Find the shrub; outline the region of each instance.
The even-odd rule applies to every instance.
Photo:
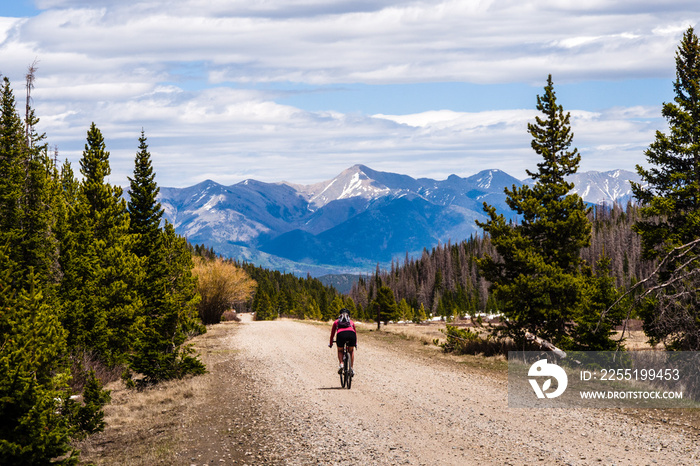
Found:
[[[232,310],[228,310],[223,313],[221,317],[221,321],[233,321],[240,322],[241,319],[238,317],[236,311]]]
[[[249,299],[256,286],[256,282],[250,278],[246,272],[229,261],[221,259],[207,260],[196,258],[193,272],[198,278],[197,289],[202,298],[198,306],[198,311],[203,324],[215,324],[220,322],[224,312],[230,309],[234,304]]]
[[[440,345],[445,353],[466,354],[472,355],[481,354],[485,356],[491,356],[499,354],[507,355],[508,351],[512,351],[516,349],[512,340],[494,337],[493,335],[488,335],[484,339],[479,333],[468,328],[459,328],[455,326],[447,325],[445,330],[440,330],[446,335],[446,341]]]

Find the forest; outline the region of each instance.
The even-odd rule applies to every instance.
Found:
[[[0,367],[0,464],[77,464],[78,454],[70,442],[104,429],[103,406],[111,399],[103,382],[121,377],[127,385],[137,388],[205,371],[204,365],[186,342],[190,336],[206,331],[198,314],[198,295],[191,250],[185,239],[175,234],[173,226],[161,221],[163,212],[156,200],[158,194],[145,135],[142,131],[134,161],[134,175],[130,178],[129,201],[125,201],[123,189],[106,182],[110,173],[109,156],[102,134],[94,123],[90,126],[80,164],[81,181],[67,161],[59,167],[56,159],[50,157],[44,135],[35,131],[39,121],[30,105],[35,69],[30,67],[26,77],[27,103],[23,120],[19,114],[10,81],[3,78],[0,123]]]

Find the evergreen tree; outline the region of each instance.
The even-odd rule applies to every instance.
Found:
[[[538,164],[538,172],[527,172],[535,182],[534,186],[515,187],[506,190],[508,206],[523,219],[518,225],[510,225],[502,215],[497,215],[495,208],[484,203],[484,209],[489,218],[485,223],[477,222],[489,235],[500,258],[489,254],[477,262],[501,306],[502,312],[506,318],[503,331],[520,342],[524,341],[525,332],[529,331],[556,344],[563,342],[571,331],[572,321],[580,305],[585,284],[581,278],[581,249],[590,244],[591,230],[586,208],[581,198],[575,194],[567,194],[574,186],[564,178],[576,172],[580,159],[577,149],[570,150],[573,137],[569,123],[570,117],[557,102],[550,74],[543,96],[537,96],[537,108],[543,115],[528,125],[528,131],[532,136],[532,147],[544,160]]]
[[[427,320],[427,316],[425,311],[425,307],[423,303],[421,303],[420,307],[414,316],[414,321],[415,323],[419,323],[423,322]]]
[[[62,413],[72,421],[75,430],[74,435],[75,438],[83,438],[88,435],[103,431],[105,426],[103,407],[111,401],[111,396],[109,391],[104,389],[101,381],[96,377],[95,372],[92,370],[87,373],[87,379],[83,391],[83,403],[80,403],[70,398],[66,402]]]
[[[146,263],[146,295],[142,298],[143,310],[137,320],[133,352],[130,358],[130,368],[145,376],[142,383],[150,384],[191,374],[202,374],[205,370],[204,366],[195,354],[190,345],[185,344],[189,334],[202,333],[206,330],[200,323],[197,307],[200,298],[196,290],[196,281],[192,273],[193,262],[185,240],[176,234],[171,224],[167,224],[164,229],[158,236]]]
[[[355,303],[353,299],[349,297],[348,297],[344,299],[345,302],[344,307],[349,311],[351,318],[355,320],[359,320],[358,315],[357,309]]]
[[[373,310],[375,313],[373,317],[377,324],[378,331],[382,322],[387,325],[389,321],[395,319],[397,314],[397,305],[394,294],[391,288],[387,286],[381,286],[378,291],[376,300],[372,304]]]
[[[336,296],[331,303],[329,307],[330,311],[328,312],[333,316],[332,319],[334,319],[338,317],[342,308],[344,308],[344,303],[341,297],[340,296]]]
[[[412,321],[414,317],[414,313],[413,310],[408,303],[405,298],[399,302],[397,310],[398,310],[398,319],[406,323]]]
[[[104,179],[110,174],[109,157],[101,132],[93,123],[88,131],[86,145],[80,162],[83,179],[80,185],[77,204],[70,210],[70,239],[63,244],[71,249],[63,251],[64,278],[60,286],[66,309],[63,320],[64,325],[69,332],[69,346],[78,351],[96,351],[106,363],[112,365],[125,362],[132,345],[133,332],[138,310],[141,306],[138,284],[144,281],[143,261],[133,254],[130,247],[129,218],[121,188],[109,185]]]
[[[612,340],[617,328],[626,316],[626,312],[622,306],[612,306],[620,295],[614,285],[614,279],[610,273],[611,260],[603,256],[596,265],[597,270],[595,274],[588,267],[584,271],[587,284],[583,291],[583,297],[581,304],[577,309],[573,319],[576,324],[572,329],[567,341],[561,345],[578,351],[605,351],[617,349],[618,343]]]
[[[274,313],[271,300],[268,294],[264,291],[259,291],[255,297],[255,306],[254,304],[255,319],[260,321],[263,320],[273,320],[278,316]]]
[[[648,258],[663,259],[657,279],[658,292],[653,294],[653,302],[647,304],[644,314],[645,330],[654,342],[665,341],[670,349],[700,350],[700,307],[698,302],[700,285],[696,272],[700,266],[697,241],[700,236],[700,43],[692,27],[685,32],[676,54],[676,79],[674,83],[675,101],[663,105],[662,114],[668,121],[670,133],[656,132],[655,140],[644,153],[651,168],[637,167],[638,173],[647,185],[633,184],[634,195],[643,206],[640,210],[641,218],[633,227],[641,237],[644,254]]]
[[[133,178],[129,177],[130,184],[128,208],[130,219],[130,231],[135,237],[135,243],[134,252],[140,257],[148,256],[151,247],[156,241],[160,231],[160,225],[163,214],[163,210],[157,199],[160,189],[157,185],[145,134],[143,130],[139,139],[139,149],[136,155],[134,173]]]
[[[23,147],[24,147],[22,122],[16,110],[15,100],[9,79],[3,77],[2,98],[0,120],[0,245],[8,244],[11,249],[10,254],[14,255],[20,244],[22,235],[18,228],[21,223],[21,202],[23,190],[24,172]]]
[[[54,233],[56,217],[55,211],[56,205],[54,198],[57,188],[53,164],[47,154],[47,145],[43,142],[46,134],[39,134],[34,130],[39,121],[30,103],[35,67],[31,66],[27,75],[27,96],[24,139],[21,144],[21,164],[24,168],[24,175],[21,180],[23,187],[20,208],[20,221],[18,225],[22,235],[22,240],[16,251],[20,266],[24,271],[33,270],[37,281],[47,293],[46,285],[55,285],[58,280],[59,271],[58,264],[58,246]]]
[[[0,355],[0,464],[51,464],[53,459],[71,453],[62,461],[56,461],[55,464],[76,464],[77,452],[72,452],[69,443],[73,429],[67,417],[61,415],[63,400],[67,400],[70,394],[68,383],[70,376],[66,357],[64,331],[50,306],[45,303],[41,293],[37,288],[36,277],[31,270],[28,275],[28,290],[21,291],[15,299],[9,282],[12,271],[5,250],[0,253]]]
[[[184,239],[176,235],[172,224],[166,224],[164,229],[159,228],[163,211],[156,199],[159,189],[156,183],[144,132],[142,131],[135,160],[134,177],[130,179],[130,199],[128,204],[130,232],[135,241],[134,252],[143,261],[146,279],[139,284],[142,307],[137,320],[133,352],[130,357],[130,368],[145,376],[142,383],[149,384],[180,377],[187,374],[204,372],[204,366],[185,343],[190,332],[202,332],[206,330],[199,322],[197,306],[200,299],[196,287],[196,280],[192,274],[193,264],[191,253]]]
[[[72,415],[73,408],[81,410],[85,416],[100,416],[102,405],[83,406],[69,400],[70,366],[67,359],[66,334],[59,321],[62,307],[55,294],[55,286],[59,278],[57,231],[66,226],[66,204],[62,199],[57,171],[48,157],[42,135],[37,134],[34,129],[38,121],[30,104],[30,93],[33,82],[33,68],[29,68],[26,116],[24,127],[14,107],[14,100],[8,79],[4,80],[2,108],[0,121],[0,248],[0,321],[0,464],[75,464],[78,455],[69,445],[70,439],[81,435],[83,428]]]

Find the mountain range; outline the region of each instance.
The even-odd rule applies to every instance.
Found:
[[[271,183],[247,180],[227,187],[209,180],[187,188],[161,188],[159,198],[169,222],[192,243],[213,247],[217,253],[271,268],[317,276],[330,273],[352,273],[372,271],[378,264],[387,264],[393,259],[420,255],[424,249],[449,241],[458,242],[480,232],[474,220],[485,220],[483,202],[493,205],[508,218],[515,218],[505,202],[504,187],[522,186],[523,182],[499,170],[486,170],[466,178],[453,175],[441,181],[373,170],[363,165],[354,165],[330,180],[312,185],[297,185],[285,182]],[[625,202],[631,199],[630,181],[641,182],[636,173],[620,170],[604,172],[586,172],[571,176],[575,192],[590,204]]]

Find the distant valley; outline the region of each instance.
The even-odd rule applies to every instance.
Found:
[[[193,243],[211,246],[217,253],[274,269],[316,276],[333,273],[355,273],[371,271],[379,264],[388,264],[393,259],[419,255],[439,243],[458,242],[480,232],[474,220],[484,220],[483,202],[493,205],[508,218],[515,218],[505,202],[504,188],[523,185],[521,181],[500,170],[486,170],[466,178],[453,175],[442,181],[377,171],[363,165],[354,165],[331,180],[311,185],[296,185],[284,182],[270,183],[248,180],[227,187],[209,180],[187,188],[161,188],[159,198],[168,221],[174,224],[176,231]],[[574,191],[590,204],[626,202],[632,198],[629,180],[640,182],[637,173],[620,170],[605,172],[578,173],[570,179],[575,185]]]

